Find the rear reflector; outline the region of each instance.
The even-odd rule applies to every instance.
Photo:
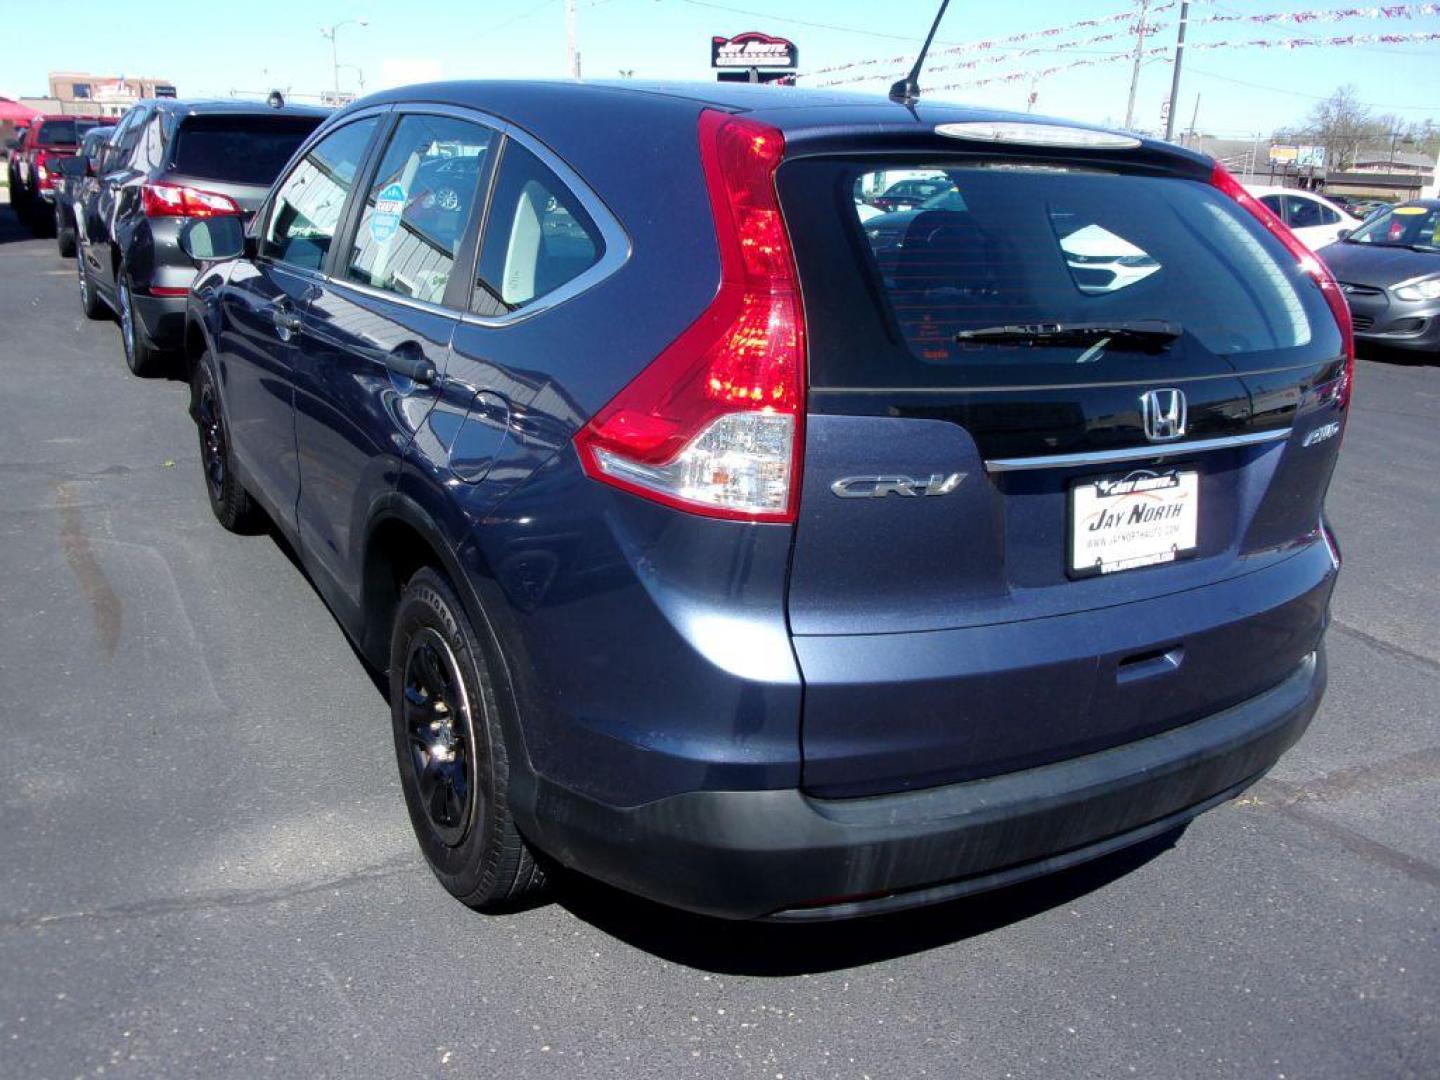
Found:
[[[1304,271],[1317,282],[1340,330],[1346,363],[1336,398],[1342,408],[1348,406],[1354,378],[1355,348],[1353,323],[1348,304],[1336,280],[1322,261],[1272,212],[1241,185],[1218,161],[1212,173],[1212,185],[1232,198],[1264,225],[1286,248]]]
[[[242,214],[242,208],[229,197],[222,194],[173,184],[156,183],[144,185],[142,189],[142,208],[146,217],[154,218],[167,217],[181,217],[202,218]]]
[[[706,109],[699,121],[700,154],[719,246],[721,273],[720,289],[706,311],[575,435],[575,444],[585,472],[593,478],[666,505],[707,516],[753,521],[794,522],[798,499],[805,383],[804,324],[793,256],[776,194],[774,175],[785,149],[783,135],[773,127]]]

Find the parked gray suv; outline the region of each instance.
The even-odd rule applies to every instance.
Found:
[[[81,303],[87,317],[102,318],[112,309],[119,317],[127,364],[136,375],[158,374],[183,340],[186,296],[196,267],[177,245],[180,230],[189,220],[227,215],[248,217],[260,204],[273,180],[296,149],[329,112],[323,109],[291,106],[272,107],[254,102],[159,99],[140,102],[122,118],[100,158],[97,181],[83,196],[79,209],[78,272]]]

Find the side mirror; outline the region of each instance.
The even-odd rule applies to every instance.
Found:
[[[243,220],[239,216],[227,215],[190,221],[182,229],[178,241],[181,248],[190,259],[197,263],[235,258],[252,253],[253,242],[247,242]]]
[[[1342,241],[1348,238],[1352,234],[1353,230],[1346,228],[1338,231],[1337,234],[1337,241]]]
[[[70,178],[75,178],[85,175],[87,163],[85,159],[76,156],[61,159],[56,166],[57,171],[63,176]]]

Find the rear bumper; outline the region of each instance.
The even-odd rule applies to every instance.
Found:
[[[187,300],[187,296],[165,297],[155,297],[136,294],[134,298],[134,308],[145,336],[152,345],[158,348],[176,348],[183,343]]]
[[[797,790],[691,792],[628,808],[606,805],[537,777],[523,817],[532,840],[561,861],[608,883],[673,906],[720,917],[804,921],[846,918],[932,903],[1017,882],[1108,853],[1163,832],[1237,793],[1265,773],[1305,730],[1320,701],[1327,676],[1323,648],[1319,647],[1278,685],[1240,704],[1184,726],[1104,751],[1002,775],[913,792],[846,799],[817,799]]]

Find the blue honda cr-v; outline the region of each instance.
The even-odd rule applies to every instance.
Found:
[[[805,920],[874,913],[995,887],[1102,854],[1173,828],[1252,784],[1304,730],[1325,685],[1322,636],[1340,557],[1321,513],[1346,416],[1354,357],[1345,302],[1317,260],[1212,161],[1159,142],[1033,118],[769,87],[495,82],[416,86],[367,98],[331,117],[298,152],[245,232],[225,218],[191,225],[186,250],[207,261],[190,297],[188,345],[205,474],[216,516],[238,530],[262,510],[289,540],[359,651],[389,676],[399,773],[420,846],[443,884],[467,904],[495,911],[538,886],[547,859],[669,904],[721,916]],[[921,206],[885,213],[867,201],[907,177],[940,184]]]

